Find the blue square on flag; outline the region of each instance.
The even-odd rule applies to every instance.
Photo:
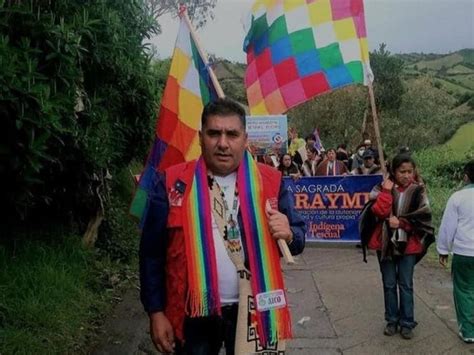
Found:
[[[268,32],[266,32],[257,40],[256,40],[254,48],[255,52],[255,55],[260,55],[269,45],[269,37]]]
[[[300,54],[296,56],[296,62],[299,74],[303,77],[313,74],[322,70],[318,54],[316,50],[311,50],[311,51]]]
[[[275,65],[280,63],[286,59],[292,56],[292,50],[291,43],[289,37],[284,37],[276,42],[270,47],[271,49],[272,62],[274,66]]]
[[[326,75],[326,77],[332,88],[334,88],[344,86],[353,83],[353,80],[351,75],[346,66],[343,65],[328,69],[325,69],[324,72]]]

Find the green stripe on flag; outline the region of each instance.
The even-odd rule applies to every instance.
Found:
[[[349,71],[352,78],[354,82],[363,83],[364,81],[364,75],[362,63],[359,61],[354,61],[346,64],[346,66]]]
[[[131,204],[129,213],[133,216],[140,219],[144,216],[143,215],[146,205],[147,201],[147,193],[144,189],[138,188]]]
[[[196,46],[193,39],[192,38],[190,34],[190,41],[192,52],[192,61],[199,74],[200,74],[200,69],[199,64],[202,59]]]
[[[268,25],[266,17],[266,15],[263,15],[253,21],[251,29],[252,33],[252,38],[255,40],[259,39],[268,29]]]
[[[334,43],[319,49],[319,57],[321,65],[323,69],[328,69],[339,66],[344,65],[343,59],[340,50],[339,43]]]
[[[203,81],[201,77],[200,76],[199,82],[201,95],[201,99],[204,106],[208,104],[210,101],[210,94],[208,85]]]
[[[282,15],[271,24],[269,31],[269,44],[273,44],[282,38],[287,37],[288,35],[287,26],[285,16]]]
[[[307,52],[311,50],[315,49],[315,41],[313,36],[313,32],[311,28],[301,30],[297,31],[290,34],[290,39],[293,51],[295,55]]]

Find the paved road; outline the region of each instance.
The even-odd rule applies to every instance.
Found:
[[[452,286],[449,273],[425,261],[417,265],[415,273],[415,314],[419,324],[415,331],[415,337],[411,340],[404,340],[398,335],[391,337],[384,336],[383,297],[380,277],[376,256],[369,256],[367,264],[363,263],[360,250],[353,248],[306,248],[305,253],[297,258],[297,265],[285,268],[285,275],[290,305],[292,310],[295,339],[289,343],[288,354],[451,354],[474,354],[474,345],[464,344],[457,336],[455,316],[452,300]],[[138,290],[131,290],[124,297],[124,301],[119,304],[104,326],[102,340],[91,353],[95,354],[155,354],[147,332],[148,324],[138,300]]]

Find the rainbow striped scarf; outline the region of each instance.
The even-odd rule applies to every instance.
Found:
[[[212,232],[211,217],[212,213],[210,199],[207,171],[204,161],[201,157],[197,162],[192,186],[185,198],[185,210],[184,227],[188,277],[188,288],[187,313],[192,317],[220,314],[221,309],[218,286],[215,249]],[[251,286],[254,300],[258,294],[274,290],[284,290],[283,278],[280,265],[280,258],[276,242],[271,236],[268,226],[265,211],[266,204],[261,176],[256,163],[247,151],[237,171],[237,182],[239,190],[240,207],[245,235],[245,242],[251,275]],[[262,344],[274,344],[277,340],[291,338],[291,321],[288,306],[282,308],[269,310],[261,312],[257,311],[257,327],[260,339]]]

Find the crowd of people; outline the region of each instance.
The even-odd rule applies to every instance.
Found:
[[[290,176],[294,178],[314,176],[356,175],[363,175],[382,174],[378,152],[372,145],[371,141],[367,139],[357,147],[354,153],[350,152],[345,144],[341,144],[334,148],[324,149],[314,134],[307,135],[305,139],[299,138],[297,133],[294,129],[289,131],[289,143],[288,152],[278,157],[274,155],[265,156],[261,158],[262,162],[275,167],[281,172],[283,176]]]

